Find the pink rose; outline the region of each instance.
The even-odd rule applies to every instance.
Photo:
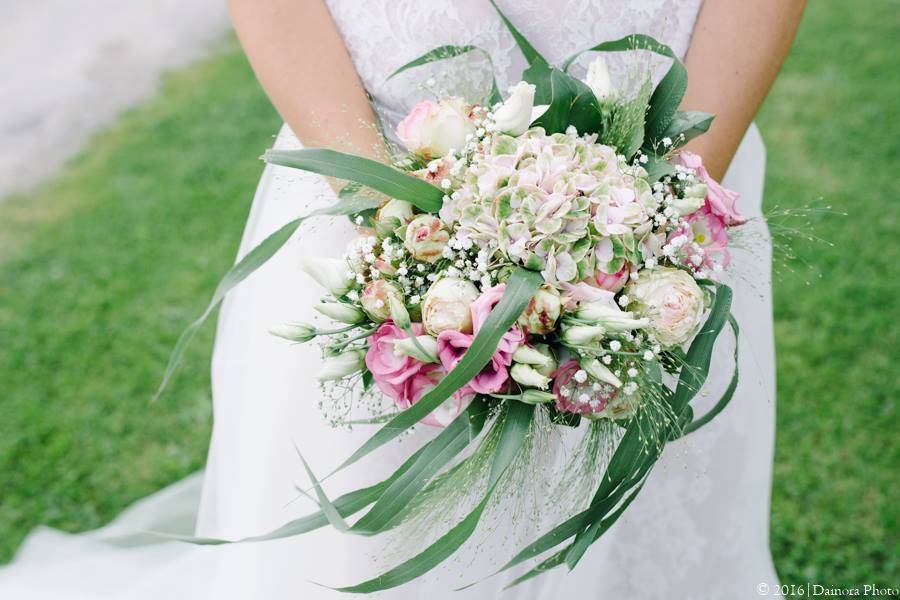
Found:
[[[484,291],[472,304],[470,309],[473,323],[473,335],[451,330],[442,331],[438,336],[438,357],[446,372],[452,370],[461,359],[464,353],[471,345],[494,306],[499,302],[505,290],[505,285],[501,284]],[[494,393],[502,390],[508,380],[508,368],[512,362],[512,355],[525,340],[525,334],[515,326],[503,335],[491,360],[460,392],[465,393]]]
[[[438,105],[434,102],[427,99],[416,104],[409,113],[398,125],[396,129],[397,135],[407,148],[411,150],[421,147],[424,144],[422,139],[426,122],[438,113]]]
[[[408,408],[420,400],[423,396],[429,392],[448,374],[440,365],[426,363],[423,367],[405,382],[401,395],[394,400],[400,408],[404,409]],[[457,392],[443,403],[431,413],[420,421],[424,424],[437,427],[444,427],[451,423],[471,402],[473,395]]]
[[[593,389],[593,383],[589,378],[583,383],[578,383],[573,376],[582,368],[577,360],[572,359],[561,365],[552,375],[554,380],[553,387],[553,393],[557,396],[556,407],[560,411],[578,414],[589,414],[598,413],[602,411],[615,394],[606,394],[598,392]]]
[[[701,181],[706,183],[708,190],[704,206],[713,214],[720,218],[726,226],[737,226],[745,223],[747,219],[737,211],[736,204],[740,194],[725,188],[709,176],[708,172],[702,164],[701,156],[688,151],[682,151],[673,158],[671,162],[696,170]]]
[[[590,285],[595,286],[601,289],[616,293],[622,289],[626,285],[629,280],[630,274],[629,265],[625,264],[620,270],[615,273],[611,274],[605,272],[600,268],[597,269],[592,277],[585,281]]]
[[[471,107],[456,97],[442,98],[438,103],[428,100],[417,103],[408,115],[399,124],[396,131],[401,140],[410,151],[426,158],[438,158],[447,154],[451,149],[460,150],[464,148],[467,136],[476,129],[470,117]]]
[[[404,386],[408,380],[419,372],[425,364],[409,356],[397,356],[394,352],[394,341],[407,338],[407,333],[390,321],[386,321],[369,337],[369,347],[365,357],[365,363],[379,389],[397,402],[404,396]],[[423,332],[421,324],[413,323],[412,327],[417,336]]]

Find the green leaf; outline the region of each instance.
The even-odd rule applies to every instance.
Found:
[[[436,48],[403,65],[393,72],[388,78],[389,79],[409,69],[433,62],[444,60],[466,54],[473,51],[477,51],[483,53],[491,66],[492,76],[492,84],[489,101],[492,104],[503,101],[497,85],[493,62],[489,53],[482,49],[472,45],[457,46],[455,45],[444,45]]]
[[[545,58],[538,53],[536,49],[531,44],[516,28],[500,9],[494,0],[490,0],[493,6],[525,57],[529,65],[533,65],[536,63],[541,63],[548,64]]]
[[[320,484],[299,449],[295,444],[295,449],[312,484],[318,499],[321,510],[331,526],[342,532],[345,532],[350,528],[344,520],[335,506],[326,495]]]
[[[730,402],[736,389],[739,379],[739,327],[737,322],[733,315],[729,315],[728,320],[729,324],[732,329],[735,339],[734,362],[734,367],[733,374],[728,386],[722,396],[712,408],[705,414],[701,417],[692,420],[682,429],[680,437],[683,437],[700,428],[707,424],[721,412]],[[685,407],[690,409],[690,404]]]
[[[687,87],[687,71],[680,59],[669,46],[661,43],[652,37],[644,34],[633,34],[617,40],[602,43],[576,53],[563,63],[563,67],[566,72],[578,57],[587,52],[595,51],[600,52],[646,50],[673,59],[669,69],[654,91],[650,99],[649,108],[645,121],[645,139],[662,139],[664,132],[671,122]]]
[[[676,111],[669,125],[659,139],[646,139],[643,148],[645,152],[660,155],[683,146],[688,142],[703,133],[707,132],[715,116],[713,114],[700,111]],[[668,147],[663,146],[661,140],[667,137],[672,140],[672,145]]]
[[[647,155],[648,161],[646,164],[640,165],[648,172],[648,178],[651,183],[658,181],[668,174],[674,173],[675,169],[674,165],[670,164],[666,159],[652,154]]]
[[[218,285],[209,303],[201,316],[187,327],[180,336],[171,354],[161,383],[154,396],[155,401],[166,388],[183,357],[185,351],[196,333],[227,294],[253,272],[267,261],[288,241],[304,220],[313,216],[353,214],[380,205],[377,199],[354,196],[346,198],[339,198],[335,204],[312,212],[305,216],[292,220],[270,235],[262,242],[250,251],[227,272]]]
[[[356,585],[336,589],[338,591],[353,593],[370,593],[395,587],[410,581],[429,571],[454,553],[473,533],[488,503],[502,476],[506,472],[527,439],[533,419],[534,406],[518,402],[507,402],[506,407],[506,415],[501,424],[502,428],[489,475],[488,488],[484,497],[472,511],[448,532],[419,554],[394,568],[374,578]]]
[[[477,375],[492,357],[500,340],[520,316],[543,281],[539,273],[519,268],[510,276],[502,299],[493,309],[471,345],[455,368],[415,404],[398,414],[350,456],[337,470],[343,469],[399,435],[417,423]]]
[[[477,397],[469,407],[428,444],[427,448],[411,466],[386,489],[372,508],[350,528],[349,532],[371,535],[381,532],[396,524],[397,518],[412,499],[440,469],[461,452],[483,428],[489,409],[483,399]]]
[[[328,149],[318,148],[305,148],[293,150],[268,150],[263,157],[267,163],[303,170],[356,182],[383,193],[390,197],[409,202],[425,212],[437,212],[442,206],[444,193],[438,188],[422,180],[376,161]]]

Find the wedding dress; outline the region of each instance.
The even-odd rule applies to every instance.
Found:
[[[341,534],[329,528],[278,541],[220,546],[195,546],[134,534],[148,529],[233,539],[264,533],[316,508],[296,491],[309,486],[294,446],[302,451],[316,473],[326,474],[369,437],[375,428],[331,429],[321,414],[314,377],[319,359],[315,345],[294,346],[267,333],[269,326],[289,321],[308,321],[321,290],[298,270],[299,255],[338,256],[354,233],[346,217],[307,222],[288,245],[228,297],[220,313],[213,367],[214,429],[206,470],[134,505],[106,528],[77,536],[41,528],[30,535],[11,565],[0,572],[0,599],[139,598],[329,598],[342,596],[309,581],[335,586],[358,583],[393,565],[386,539]],[[757,585],[777,583],[768,545],[768,521],[774,434],[775,384],[770,287],[771,248],[760,212],[765,154],[761,139],[754,125],[744,139],[723,183],[741,193],[740,210],[754,219],[745,228],[726,279],[735,289],[734,312],[741,326],[740,386],[730,406],[706,428],[668,446],[641,494],[619,521],[587,554],[572,573],[560,568],[500,595],[507,578],[496,577],[460,593],[451,590],[498,566],[518,546],[500,529],[485,537],[485,548],[463,547],[458,556],[421,579],[378,595],[389,599],[490,598],[658,598],[731,600],[758,597]],[[426,92],[418,83],[430,76],[441,86],[457,73],[442,62],[389,80],[388,75],[398,66],[438,45],[471,43],[491,53],[501,90],[517,80],[525,63],[487,0],[328,0],[328,4],[363,81],[388,129]],[[650,33],[683,55],[688,46],[701,0],[572,0],[550,3],[540,0],[499,0],[507,15],[552,63],[578,50],[634,32]],[[262,176],[239,252],[243,255],[281,225],[334,198],[320,177],[269,165]],[[414,432],[325,482],[331,497],[382,479],[435,431],[419,426]],[[724,334],[715,355],[707,392],[694,401],[700,415],[728,383],[733,342]],[[300,146],[286,125],[274,144],[281,149]],[[627,56],[611,59],[616,77],[626,71]],[[468,76],[484,77],[474,66]]]

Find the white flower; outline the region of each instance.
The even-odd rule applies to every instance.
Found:
[[[338,322],[349,324],[355,324],[364,320],[365,316],[363,312],[355,307],[347,304],[334,302],[320,303],[313,305],[313,308],[322,314]]]
[[[440,219],[430,214],[423,214],[416,217],[408,224],[405,235],[404,245],[414,259],[425,262],[433,263],[440,259],[451,236]],[[424,271],[424,265],[418,265],[419,271]]]
[[[704,204],[707,193],[707,184],[699,183],[690,186],[685,189],[683,198],[674,198],[671,204],[672,208],[676,211],[679,216],[686,216],[695,212]]]
[[[394,347],[394,354],[399,357],[408,356],[425,363],[438,363],[437,348],[437,341],[434,337],[427,335],[416,336],[415,341],[411,338],[396,339],[393,343]]]
[[[353,349],[333,357],[328,357],[324,359],[317,377],[319,381],[325,381],[341,379],[358,372],[364,367],[364,361],[365,351],[360,349]]]
[[[444,156],[454,149],[462,149],[466,143],[466,137],[474,131],[475,127],[469,116],[470,107],[459,98],[449,97],[441,99],[438,103],[428,100],[418,103],[407,116],[401,121],[396,130],[399,137],[410,151],[426,158],[432,158]]]
[[[388,294],[387,299],[391,317],[395,324],[402,329],[406,329],[410,327],[411,323],[409,313],[404,304],[402,297],[392,294]]]
[[[398,219],[403,223],[409,222],[413,217],[413,207],[411,203],[395,199],[391,199],[377,210],[376,220],[380,221],[390,218]]]
[[[587,345],[602,338],[606,332],[603,327],[595,326],[573,326],[565,329],[563,333],[563,339],[567,344],[576,346]]]
[[[360,302],[364,311],[376,322],[380,322],[391,318],[391,300],[402,302],[402,293],[396,285],[383,279],[378,279],[367,284],[363,291]]]
[[[520,363],[515,363],[510,370],[511,377],[517,382],[525,386],[542,389],[547,387],[551,380],[549,377],[545,376],[531,366]]]
[[[611,77],[605,60],[602,55],[598,55],[589,65],[584,82],[589,86],[598,100],[605,100],[610,98],[614,93]]]
[[[703,291],[690,275],[684,271],[673,268],[659,268],[649,272],[638,281],[629,285],[629,291],[633,298],[637,312],[650,320],[649,328],[654,334],[658,342],[665,347],[673,347],[687,342],[699,329],[705,309],[705,297]]]
[[[528,404],[539,404],[553,402],[557,399],[554,394],[533,389],[526,389],[522,394],[521,401]]]
[[[579,306],[576,316],[580,319],[593,323],[602,327],[607,331],[620,332],[643,328],[649,325],[650,321],[646,318],[636,319],[633,312],[625,312],[608,302],[602,301],[583,303]]]
[[[302,323],[296,323],[294,324],[287,324],[277,325],[270,328],[269,332],[274,335],[290,341],[304,343],[316,337],[317,333],[316,328],[310,325]]]
[[[535,92],[535,85],[521,81],[509,89],[510,95],[506,100],[493,114],[496,130],[514,136],[519,136],[527,130],[532,120],[532,114]]]
[[[309,275],[318,283],[335,296],[340,296],[346,293],[350,288],[352,280],[348,275],[347,262],[340,259],[301,257],[300,262],[300,268]]]
[[[423,324],[428,332],[435,335],[445,330],[452,330],[467,333],[472,333],[472,320],[470,306],[479,296],[478,290],[471,282],[461,279],[445,277],[432,284],[425,296],[421,309]]]
[[[517,322],[528,334],[542,335],[552,332],[560,316],[562,307],[560,295],[556,289],[548,285],[544,285],[537,291]]]
[[[596,359],[591,359],[581,364],[582,368],[596,380],[612,385],[614,387],[618,388],[622,386],[622,381],[609,369]]]

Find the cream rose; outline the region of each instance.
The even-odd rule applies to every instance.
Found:
[[[447,277],[443,278],[432,284],[425,296],[421,309],[423,324],[429,333],[436,335],[445,330],[458,331],[464,333],[471,333],[473,325],[470,306],[479,296],[477,288],[469,281],[461,279]]]
[[[414,106],[410,113],[399,123],[396,132],[407,149],[426,158],[437,158],[448,154],[451,149],[462,150],[466,142],[466,137],[475,131],[475,125],[469,117],[469,107],[462,99],[455,97],[447,97],[436,103],[429,100],[423,101]]]
[[[404,245],[414,259],[429,263],[433,263],[440,259],[444,248],[448,243],[450,235],[439,218],[429,214],[422,214],[413,219],[408,225],[405,234]]]
[[[640,279],[626,287],[626,293],[632,300],[632,307],[640,315],[649,319],[649,330],[653,333],[660,344],[666,347],[678,346],[688,341],[699,329],[705,309],[705,295],[692,276],[685,271],[673,268],[658,268],[641,273]]]
[[[374,321],[379,322],[385,321],[391,318],[391,303],[402,305],[403,301],[403,297],[399,288],[394,284],[382,279],[378,279],[368,283],[363,290],[360,301],[363,309]]]
[[[514,136],[519,136],[527,130],[532,120],[532,112],[534,105],[535,85],[521,81],[509,89],[510,95],[506,100],[493,114],[496,130]]]

